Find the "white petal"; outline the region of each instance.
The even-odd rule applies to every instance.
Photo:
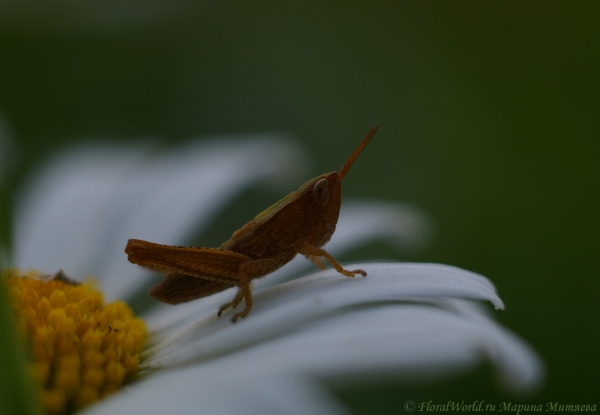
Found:
[[[224,414],[281,413],[302,414],[343,413],[342,409],[329,400],[317,387],[319,379],[347,382],[362,380],[367,376],[387,376],[414,381],[429,380],[467,370],[487,360],[495,365],[500,378],[508,387],[518,390],[530,389],[539,384],[542,374],[540,361],[527,345],[485,317],[464,301],[450,300],[448,306],[462,312],[456,313],[441,308],[415,304],[385,304],[351,310],[299,327],[292,333],[220,358],[214,356],[210,360],[167,371],[160,371],[84,412],[89,414],[104,413],[124,413],[134,409],[140,413],[155,414],[162,413],[177,414],[191,412],[201,408],[203,412]]]
[[[235,371],[224,372],[218,369],[226,365],[218,365],[211,368],[198,366],[167,372],[162,372],[128,388],[124,388],[102,401],[82,411],[84,415],[138,413],[146,415],[184,415],[197,413],[227,415],[247,415],[251,414],[272,415],[288,414],[293,415],[339,415],[347,413],[341,406],[324,394],[323,390],[313,383],[297,377],[286,376],[281,378],[261,376],[259,372],[256,376],[239,378]]]
[[[473,319],[434,307],[415,305],[387,305],[348,312],[319,321],[293,333],[231,355],[224,359],[223,364],[235,369],[239,378],[259,372],[266,376],[281,376],[286,373],[296,376],[302,374],[318,378],[341,379],[348,375],[362,379],[370,375],[380,376],[385,374],[410,380],[424,380],[455,373],[487,360],[494,365],[503,384],[515,390],[526,390],[538,387],[542,377],[542,365],[536,354],[522,341],[489,319]]]
[[[152,343],[161,342],[164,337],[171,335],[172,332],[178,330],[192,322],[196,322],[216,313],[220,306],[230,301],[236,296],[238,288],[234,287],[213,295],[176,306],[158,302],[147,312],[143,316],[144,320],[152,333],[156,337]]]
[[[352,280],[340,275],[334,270],[326,270],[261,291],[254,295],[254,306],[248,318],[234,326],[227,317],[234,311],[225,312],[222,319],[218,319],[214,313],[190,325],[148,351],[149,359],[141,365],[145,368],[154,368],[178,364],[195,359],[201,359],[229,352],[289,332],[299,326],[339,311],[343,308],[377,302],[406,300],[414,301],[435,299],[440,296],[484,300],[490,301],[497,308],[503,308],[503,304],[495,292],[493,285],[485,278],[477,274],[451,266],[435,264],[390,263],[386,264],[360,264],[348,266],[349,269],[361,268],[367,271],[368,277],[356,277]]]
[[[374,239],[388,239],[399,244],[402,249],[413,249],[427,242],[432,233],[432,225],[428,217],[410,205],[377,201],[351,201],[343,201],[337,228],[330,242],[326,245],[326,249],[335,257],[359,245]],[[145,318],[149,325],[158,330],[165,328],[174,328],[176,322],[180,324],[187,320],[197,321],[202,317],[215,312],[220,306],[235,296],[235,290],[229,290],[225,296],[213,296],[175,307],[161,304],[157,304]],[[301,255],[275,272],[263,278],[253,281],[253,287],[256,292],[289,279],[304,269],[314,270],[316,266]]]
[[[51,272],[61,267],[70,275],[77,278],[87,274],[93,274],[104,281],[107,298],[126,297],[136,291],[148,275],[147,271],[128,262],[123,250],[129,238],[138,238],[166,244],[181,245],[196,231],[206,225],[222,206],[244,187],[259,180],[296,173],[301,155],[296,147],[285,141],[264,139],[248,141],[225,140],[193,143],[164,155],[149,157],[147,149],[135,148],[131,149],[94,147],[74,151],[56,160],[44,169],[17,207],[16,256],[19,265],[23,267],[35,267]]]

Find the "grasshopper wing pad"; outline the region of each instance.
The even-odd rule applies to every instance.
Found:
[[[287,249],[295,245],[307,232],[307,227],[304,218],[302,207],[297,201],[288,204],[270,218],[268,224],[262,224],[260,232],[255,233],[256,237],[256,246],[267,246],[274,244],[282,249]]]
[[[214,276],[207,275],[206,278],[186,275],[174,272],[166,275],[163,281],[149,290],[150,295],[156,299],[169,304],[178,304],[190,301],[217,293],[233,286],[232,284],[214,279]]]
[[[273,212],[268,209],[260,214],[253,220],[249,222],[233,234],[231,239],[222,244],[220,249],[229,251],[229,250],[248,255],[254,259],[258,259],[266,257],[272,257],[277,254],[282,249],[288,249],[293,246],[303,237],[306,232],[306,227],[302,219],[300,206],[296,203],[290,203],[277,211]],[[290,221],[290,217],[296,217],[295,220]]]

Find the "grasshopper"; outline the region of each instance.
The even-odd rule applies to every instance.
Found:
[[[298,254],[304,255],[321,269],[325,268],[321,258],[325,258],[338,272],[348,277],[358,274],[366,276],[366,272],[359,269],[350,271],[343,268],[322,246],[329,241],[336,228],[341,202],[341,182],[351,166],[378,130],[378,125],[374,125],[339,171],[322,174],[308,181],[276,203],[258,214],[255,218],[233,233],[232,237],[218,248],[168,246],[130,238],[125,249],[129,262],[167,273],[162,282],[150,289],[150,296],[170,304],[178,304],[213,294],[234,286],[240,288],[234,300],[221,306],[217,316],[230,307],[234,308],[244,300],[246,308],[232,316],[232,323],[247,316],[252,307],[251,281],[275,271],[290,261]]]

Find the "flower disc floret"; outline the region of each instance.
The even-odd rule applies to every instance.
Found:
[[[35,381],[40,385],[42,406],[47,414],[69,413],[93,402],[115,391],[137,372],[140,352],[147,334],[144,322],[134,316],[131,310],[125,303],[118,301],[105,305],[102,294],[90,285],[69,280],[61,272],[52,277],[31,273],[24,275],[14,271],[4,271],[4,278],[7,283],[10,303],[15,312],[19,332],[26,342],[31,360],[30,370]]]

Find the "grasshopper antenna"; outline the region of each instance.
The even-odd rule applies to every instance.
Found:
[[[361,153],[378,130],[379,126],[378,123],[371,128],[363,139],[352,154],[347,160],[343,166],[338,174],[338,180],[341,181],[344,177],[349,169],[360,154]]]

